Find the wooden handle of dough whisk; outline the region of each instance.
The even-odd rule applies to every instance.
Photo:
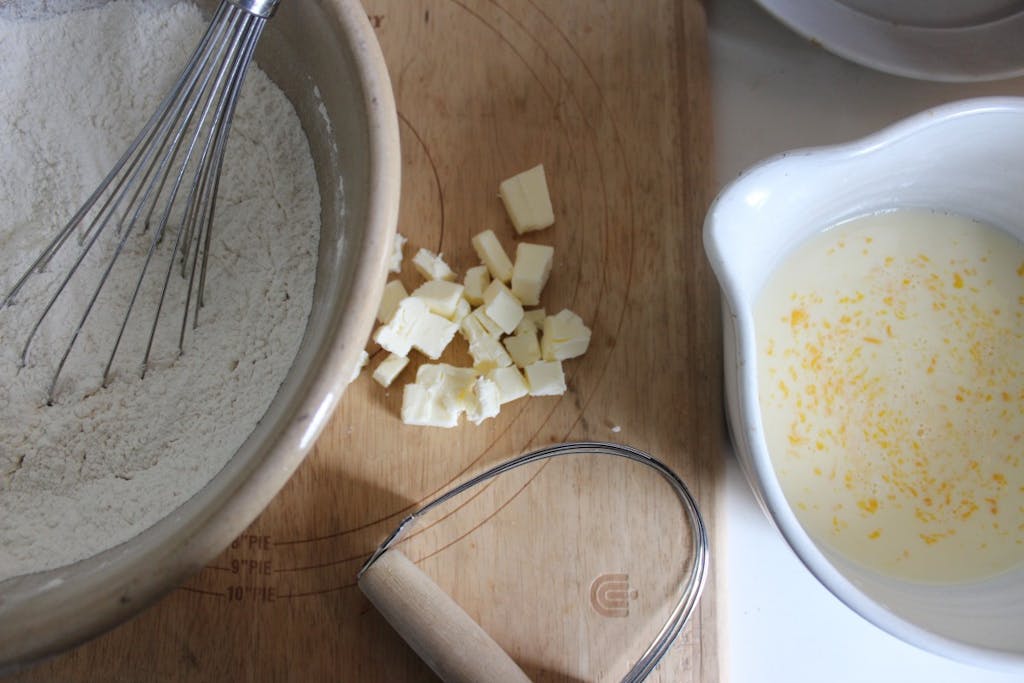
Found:
[[[378,558],[360,577],[359,584],[361,590],[392,626],[445,683],[529,683],[529,679],[500,646],[447,594],[400,551],[391,548]]]

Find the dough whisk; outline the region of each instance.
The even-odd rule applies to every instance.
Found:
[[[55,321],[61,332],[70,331],[47,390],[47,403],[52,406],[58,380],[131,236],[149,233],[135,284],[120,316],[119,327],[103,371],[101,384],[105,387],[140,293],[155,288],[153,319],[141,329],[149,329],[139,375],[146,375],[176,260],[185,288],[177,350],[182,354],[191,310],[192,328],[198,323],[198,309],[203,306],[212,228],[221,169],[233,113],[248,66],[267,20],[273,15],[279,0],[221,0],[212,20],[180,76],[144,127],[93,193],[12,286],[0,304],[0,310],[17,302],[28,286],[61,253],[55,288],[45,289],[43,299],[50,298],[26,338],[20,354],[20,368],[28,364],[29,352],[46,320],[59,317],[58,299],[84,294],[82,310],[70,319]],[[168,265],[150,268],[164,239],[173,240]],[[105,258],[98,268],[82,266]],[[153,280],[148,288],[143,288],[149,272]]]

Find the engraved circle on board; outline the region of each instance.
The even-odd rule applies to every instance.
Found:
[[[399,495],[380,495],[380,508],[365,510],[359,519],[336,517],[344,491],[328,494],[318,529],[262,528],[263,516],[227,553],[181,588],[191,592],[231,599],[237,589],[240,598],[266,601],[268,585],[272,599],[299,598],[353,587],[355,571],[405,514],[483,468],[539,445],[568,439],[576,432],[602,438],[611,425],[588,425],[584,412],[602,382],[621,327],[629,294],[636,228],[630,187],[604,188],[602,169],[628,163],[619,131],[593,74],[562,29],[539,8],[529,4],[520,17],[493,3],[471,8],[459,0],[429,1],[424,23],[443,23],[456,36],[462,31],[487,31],[495,46],[471,73],[468,92],[486,92],[491,100],[468,114],[458,102],[447,101],[428,71],[444,67],[433,63],[418,71],[415,61],[392,64],[387,41],[387,16],[372,16],[372,2],[366,3],[386,54],[398,103],[403,159],[403,195],[399,231],[408,236],[402,282],[415,283],[407,260],[419,246],[454,256],[451,265],[459,274],[477,261],[469,246],[470,236],[489,227],[510,245],[512,232],[492,182],[541,161],[545,164],[556,213],[556,225],[525,240],[555,245],[558,267],[542,297],[542,305],[575,310],[594,331],[588,354],[564,363],[569,390],[563,397],[529,398],[504,406],[499,416],[480,427],[463,426],[427,441],[427,448],[408,457],[448,462],[450,467],[429,481],[411,482],[406,472],[382,472],[371,452],[358,465],[367,469],[342,480],[358,487],[372,480],[381,491],[402,491]],[[444,138],[454,132],[499,148],[492,156],[508,162],[485,173],[461,165],[450,153],[459,147]],[[497,505],[471,514],[480,515],[468,528],[460,527],[454,536],[440,536],[427,556],[439,553],[483,525],[518,496],[543,469],[542,464],[525,479],[510,484]],[[395,433],[384,436],[383,447],[412,442],[411,452],[421,448],[419,433],[397,422],[402,391],[383,392],[365,373],[360,377],[395,422]],[[290,497],[288,488],[328,486],[300,481],[308,468],[327,468],[333,489],[338,481],[335,470],[314,452],[272,506]],[[502,142],[515,138],[518,117],[525,117],[532,132],[540,117],[548,126],[544,140],[522,140],[510,150]],[[430,117],[460,123],[435,131],[416,109],[402,108],[404,98],[431,106]],[[468,494],[459,508],[469,506],[491,482]],[[334,421],[343,420],[348,392]],[[600,240],[601,249],[586,249],[588,240]],[[460,59],[455,44],[444,59]],[[351,435],[360,425],[349,425],[345,431]],[[414,365],[402,377],[414,377]]]

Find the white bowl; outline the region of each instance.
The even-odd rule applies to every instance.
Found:
[[[895,207],[933,208],[973,218],[1001,227],[1024,241],[1024,98],[992,98],[962,101],[924,112],[851,144],[786,153],[754,167],[724,189],[711,208],[705,224],[705,246],[723,293],[726,398],[731,431],[739,463],[765,511],[807,568],[841,601],[870,621],[894,635],[921,648],[965,662],[1024,672],[1024,567],[984,581],[949,585],[921,584],[880,575],[853,564],[813,542],[786,502],[768,453],[760,412],[753,307],[768,277],[792,248],[808,237],[842,220]]]
[[[259,425],[222,470],[194,496],[161,521],[128,542],[73,565],[0,581],[0,675],[90,638],[137,613],[205,565],[252,522],[298,467],[338,403],[371,329],[384,283],[398,212],[400,161],[397,115],[386,67],[373,31],[358,0],[283,1],[258,46],[256,60],[292,101],[310,141],[320,189],[322,226],[312,309],[304,338],[290,370]],[[62,7],[93,6],[105,0],[66,0]],[[198,4],[211,12],[217,0],[201,0]],[[19,5],[46,7],[40,0],[23,0]]]

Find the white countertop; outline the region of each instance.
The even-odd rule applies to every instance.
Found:
[[[740,683],[803,682],[996,683],[1020,682],[1022,676],[967,666],[915,648],[885,633],[844,606],[805,569],[762,513],[730,453],[724,490],[723,529],[713,553],[717,564],[722,680]],[[967,97],[989,95],[1024,95],[1024,79],[968,84],[929,83],[884,75],[839,59],[786,29],[749,0],[712,0],[710,33],[717,183],[723,185],[752,163],[788,149],[852,140],[929,106]]]

